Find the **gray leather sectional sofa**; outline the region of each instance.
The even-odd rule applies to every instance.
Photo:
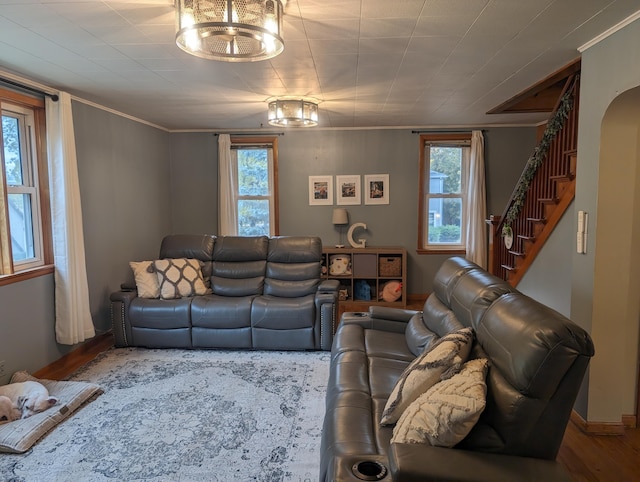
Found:
[[[522,294],[503,281],[462,258],[451,258],[443,263],[435,278],[433,291],[420,312],[373,306],[368,313],[345,313],[334,338],[322,439],[320,481],[382,480],[387,481],[533,481],[570,480],[565,471],[555,460],[575,401],[594,347],[588,334],[562,315]],[[442,336],[465,327],[472,327],[476,334],[470,358],[484,357],[489,359],[486,406],[469,434],[452,449],[416,443],[391,443],[394,426],[383,426],[379,423],[387,401],[398,379],[409,363]]]
[[[174,299],[151,299],[138,297],[134,284],[111,295],[112,323],[116,347],[133,346],[163,348],[240,348],[290,350],[330,350],[334,323],[337,310],[338,282],[321,279],[322,244],[319,237],[257,237],[194,235],[172,235],[163,238],[158,259],[190,258],[199,260],[204,281],[211,294]]]

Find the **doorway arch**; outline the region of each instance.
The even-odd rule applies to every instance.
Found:
[[[637,423],[639,410],[640,322],[640,218],[640,86],[621,93],[608,106],[602,119],[598,168],[597,223],[595,227],[595,249],[592,334],[596,348],[596,357],[590,371],[589,408],[597,408],[599,403],[617,404],[615,411],[623,415],[623,423],[628,415],[634,414],[633,424]]]

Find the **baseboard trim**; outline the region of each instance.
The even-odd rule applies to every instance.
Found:
[[[572,410],[570,419],[579,429],[585,433],[593,435],[624,435],[625,431],[625,424],[618,422],[597,422],[585,421],[580,414],[579,414],[574,410]]]
[[[79,368],[93,359],[99,354],[114,346],[113,333],[107,332],[91,339],[52,363],[33,373],[32,375],[37,378],[53,380],[63,380]]]
[[[636,428],[638,427],[637,422],[637,416],[635,415],[623,415],[622,418],[622,424],[627,428]]]

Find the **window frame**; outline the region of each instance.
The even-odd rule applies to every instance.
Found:
[[[232,151],[245,148],[267,148],[272,150],[272,161],[269,167],[269,178],[271,185],[270,196],[254,196],[240,195],[238,181],[236,178],[234,198],[237,207],[239,200],[269,199],[270,232],[269,236],[279,236],[279,202],[278,179],[278,137],[238,136],[230,138]],[[238,176],[237,165],[234,169],[235,175]]]
[[[433,133],[420,135],[419,146],[419,187],[418,228],[418,241],[417,254],[445,254],[449,255],[460,254],[466,254],[465,242],[466,236],[465,222],[467,209],[468,187],[468,179],[470,164],[470,152],[471,132],[462,132],[460,133]],[[430,181],[430,163],[431,159],[426,157],[431,145],[436,145],[456,147],[469,147],[468,155],[462,156],[461,177],[461,192],[452,194],[440,193],[434,193],[438,196],[431,196],[429,191]],[[460,198],[462,203],[461,222],[461,242],[454,244],[429,244],[428,239],[429,200],[433,198],[445,199],[450,198]]]
[[[28,174],[34,186],[8,186],[5,169],[4,156],[4,149],[0,146],[0,197],[0,268],[0,286],[51,273],[53,272],[53,256],[47,162],[45,108],[44,100],[0,87],[0,111],[12,112],[22,115],[33,116],[32,131],[29,136]],[[10,223],[8,209],[8,194],[21,193],[23,190],[32,196],[32,218],[35,242],[39,243],[36,259],[14,262],[12,253],[10,233]],[[0,141],[2,135],[0,130]]]

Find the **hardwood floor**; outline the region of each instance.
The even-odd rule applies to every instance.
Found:
[[[625,482],[640,481],[640,428],[626,429],[624,435],[598,435],[586,434],[572,422],[569,422],[557,460],[564,465],[571,475],[572,479],[577,482]]]
[[[569,422],[557,460],[564,465],[574,482],[640,482],[640,428],[631,429],[627,428],[624,435],[606,435],[602,436],[587,434],[572,422]],[[65,378],[83,365],[89,362],[99,354],[113,346],[113,339],[111,334],[100,336],[80,349],[70,353],[56,362],[34,373],[36,377],[61,380]]]

